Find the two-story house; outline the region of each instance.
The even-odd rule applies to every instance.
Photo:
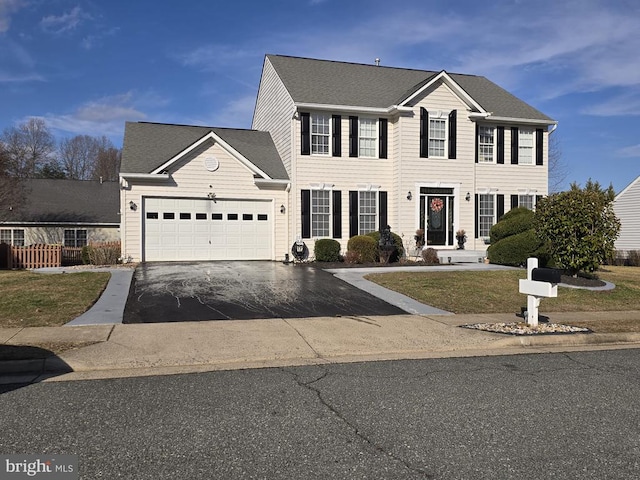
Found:
[[[534,208],[537,198],[548,193],[548,134],[556,122],[483,77],[272,55],[265,57],[251,130],[140,123],[127,123],[122,163],[123,253],[140,260],[260,259],[282,260],[297,238],[303,239],[312,253],[315,240],[334,237],[346,251],[348,238],[390,226],[411,248],[417,230],[424,231],[426,244],[437,249],[456,249],[455,231],[465,229],[468,249],[486,250],[490,227],[514,205]]]

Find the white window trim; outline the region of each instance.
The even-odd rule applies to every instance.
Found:
[[[332,117],[330,113],[324,112],[311,112],[309,118],[309,131],[310,155],[315,156],[327,157],[332,155],[332,122]],[[319,135],[313,133],[313,120],[314,116],[321,116],[328,117],[328,124],[329,128],[328,137],[328,150],[326,153],[314,152],[314,148],[313,139],[314,135]],[[325,136],[324,134],[321,136]]]
[[[378,149],[379,126],[379,122],[377,118],[367,117],[358,117],[358,157],[365,158],[378,158],[379,154]],[[361,140],[364,138],[371,139],[373,140],[374,150],[373,155],[363,155],[362,153]],[[374,127],[373,137],[361,137],[361,132],[362,120],[369,122],[373,122],[373,129]]]
[[[434,111],[429,111],[429,138],[427,147],[429,156],[429,158],[441,158],[446,159],[448,156],[449,127],[449,121],[448,117],[451,111],[448,112],[440,110]],[[438,155],[432,154],[431,149],[431,143],[432,139],[431,132],[431,120],[440,120],[444,121],[444,144],[443,155]]]
[[[524,127],[518,127],[518,165],[531,166],[536,166],[536,131],[534,128]],[[520,153],[522,148],[521,136],[524,131],[531,132],[532,145],[531,148],[531,161],[526,163],[522,163],[521,160]]]
[[[378,195],[379,187],[375,187],[371,185],[368,185],[369,188],[359,188],[357,192],[358,192],[358,235],[366,234],[361,231],[361,200],[360,193],[373,193],[375,202],[374,223],[374,229],[370,231],[378,231],[380,226],[379,225],[379,197]]]
[[[484,189],[482,190],[478,190],[478,195],[490,195],[493,197],[492,218],[492,222],[491,227],[497,223],[497,189]],[[481,219],[480,210],[480,197],[478,200],[478,212],[475,213],[478,215],[478,227],[480,230],[480,217]],[[483,236],[479,230],[478,235],[478,239],[483,239],[486,243],[489,238],[489,234]]]
[[[479,125],[479,129],[482,128],[489,128],[493,130],[492,158],[492,161],[486,161],[481,159],[480,148],[481,144],[480,143],[480,131],[478,131],[478,137],[477,141],[478,149],[478,164],[497,164],[497,137],[496,139],[497,132],[497,127],[490,125]]]
[[[455,199],[454,203],[453,230],[455,233],[460,227],[460,205],[463,201],[463,197],[461,197],[461,183],[431,182],[421,182],[416,184],[415,183],[413,193],[419,197],[421,187],[428,188],[449,188],[453,189],[453,195]],[[419,202],[416,201],[415,209],[414,222],[415,226],[420,224],[420,209]],[[446,249],[451,247],[442,246],[441,248]]]
[[[332,234],[333,224],[332,220],[333,200],[332,189],[333,185],[323,184],[318,184],[322,188],[317,188],[311,187],[310,197],[310,206],[311,210],[310,215],[310,223],[311,221],[310,230],[311,228],[310,234],[311,238],[317,239],[324,238],[332,238]],[[327,235],[316,235],[314,231],[314,216],[321,215],[317,213],[314,213],[314,209],[313,194],[314,191],[329,191],[328,200],[329,210],[328,214],[321,214],[324,215],[328,215],[329,220],[328,223],[328,231]]]

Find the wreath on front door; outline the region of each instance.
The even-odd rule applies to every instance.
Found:
[[[443,200],[439,198],[435,198],[430,202],[430,207],[433,212],[439,212],[443,209],[444,205]]]

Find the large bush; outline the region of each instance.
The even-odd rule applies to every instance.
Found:
[[[492,245],[504,238],[521,233],[533,228],[533,223],[534,213],[533,211],[523,207],[519,207],[511,210],[504,215],[490,230],[490,241]]]
[[[395,251],[392,254],[389,259],[390,262],[397,262],[404,254],[404,248],[402,238],[398,235],[391,231],[392,240],[395,247]],[[380,237],[381,235],[379,231],[374,231],[365,235],[374,239],[377,245],[379,245]]]
[[[568,191],[554,194],[538,202],[534,219],[534,227],[537,235],[547,246],[557,265],[565,269],[571,274],[576,275],[579,271],[592,272],[615,254],[614,243],[619,234],[620,223],[613,210],[613,201],[616,195],[611,185],[605,192],[597,182],[589,180],[583,190],[575,182]]]
[[[520,233],[506,237],[489,247],[487,253],[491,263],[495,264],[515,266],[521,266],[525,265],[529,257],[539,256],[539,251],[541,244],[533,229],[530,229]],[[541,266],[547,263],[545,258],[541,262]]]
[[[337,262],[341,261],[340,254],[340,244],[337,240],[331,239],[320,239],[315,242],[314,250],[314,254],[316,261],[323,262]]]
[[[357,259],[357,263],[365,263],[376,262],[378,259],[378,243],[372,236],[364,235],[357,235],[349,239],[347,247],[348,253],[352,258],[355,255]]]

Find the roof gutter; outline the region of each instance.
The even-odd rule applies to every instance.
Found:
[[[489,114],[489,115],[484,118],[488,121],[511,123],[527,124],[536,125],[542,125],[546,126],[553,125],[557,125],[558,122],[553,120],[526,119],[521,118],[507,117],[493,116]]]
[[[385,115],[401,112],[412,112],[414,108],[400,105],[392,105],[388,107],[369,107],[361,106],[339,105],[335,105],[311,103],[296,103],[295,105],[298,110],[311,110],[332,111],[336,111],[348,113],[365,113]]]
[[[155,174],[145,173],[120,173],[119,175],[121,179],[130,180],[141,180],[163,182],[169,180],[170,176],[168,173],[159,173]]]
[[[292,183],[288,180],[274,179],[254,178],[254,184],[259,187],[274,189],[280,189],[284,190],[289,191],[291,184]]]

